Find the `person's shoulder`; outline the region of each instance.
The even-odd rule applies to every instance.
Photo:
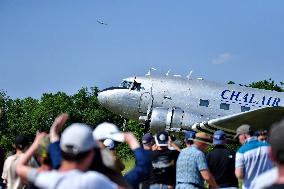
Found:
[[[252,140],[248,142],[241,146],[237,152],[240,153],[247,153],[245,152],[249,151],[262,147],[269,148],[270,146],[270,144],[266,142],[262,142],[257,140]]]
[[[18,159],[18,155],[14,154],[9,156],[8,156],[5,161],[5,163],[10,163],[17,160]]]
[[[61,175],[63,175],[64,174],[57,172],[59,171],[51,170],[53,171],[48,171],[38,172],[37,169],[31,169],[33,170],[29,172],[28,178],[29,182],[30,182],[36,185],[37,186],[51,186],[59,180],[61,179]]]
[[[98,172],[94,171],[88,171],[84,173],[83,172],[82,179],[86,187],[92,186],[94,188],[116,188],[117,186],[116,184],[111,181],[104,175]]]
[[[270,143],[261,141],[260,142],[259,140],[257,144],[262,147],[271,147]]]

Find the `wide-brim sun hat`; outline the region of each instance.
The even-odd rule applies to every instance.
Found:
[[[197,134],[196,132],[195,139],[194,137],[193,141],[205,143],[210,145],[211,143],[212,145],[212,140],[210,136],[203,132],[198,132]]]

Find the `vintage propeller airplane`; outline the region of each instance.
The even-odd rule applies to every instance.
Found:
[[[233,139],[236,128],[242,124],[250,124],[255,130],[262,129],[268,129],[273,123],[281,120],[284,116],[284,93],[246,87],[233,84],[220,84],[200,79],[183,78],[179,76],[153,76],[147,73],[146,76],[138,77],[131,77],[124,79],[118,87],[113,87],[102,90],[98,95],[98,100],[102,105],[115,113],[127,118],[137,120],[148,124],[152,132],[160,130],[176,131],[189,130],[201,131],[212,134],[219,129],[224,130],[229,138]]]

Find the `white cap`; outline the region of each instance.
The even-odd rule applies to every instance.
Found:
[[[119,130],[117,126],[111,123],[105,122],[100,124],[94,129],[93,134],[94,138],[97,140],[111,139],[118,142],[124,142],[124,134]]]
[[[76,155],[80,153],[86,152],[98,146],[94,139],[92,135],[92,131],[90,127],[87,125],[79,123],[75,123],[73,124],[72,124],[63,131],[60,141],[60,147],[63,152],[72,154]]]
[[[106,148],[110,149],[114,149],[115,145],[113,140],[111,139],[106,139],[106,141],[105,139],[103,143]]]

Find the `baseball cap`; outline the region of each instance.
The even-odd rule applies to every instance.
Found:
[[[167,132],[166,131],[162,131],[160,132],[159,132],[154,136],[155,142],[157,146],[168,146],[169,136]]]
[[[203,132],[198,132],[197,134],[196,132],[195,138],[192,140],[195,141],[200,142],[208,144],[211,144],[212,141],[210,136]]]
[[[87,125],[80,123],[76,123],[72,124],[63,131],[60,142],[60,147],[63,152],[75,155],[85,152],[86,152],[98,146],[93,137],[91,128]]]
[[[149,133],[145,133],[147,134],[144,134],[142,138],[142,142],[143,144],[147,144],[153,141],[154,140],[153,136]]]
[[[16,148],[20,149],[21,150],[25,149],[29,144],[29,141],[27,137],[26,136],[18,135],[20,136],[16,136],[15,140],[15,144]]]
[[[221,130],[218,130],[214,132],[213,139],[213,145],[217,145],[224,144],[225,139],[226,141],[226,136],[225,132]]]
[[[108,138],[118,142],[124,142],[124,136],[123,132],[120,131],[117,126],[111,123],[105,122],[98,125],[97,126],[94,130],[93,133],[94,138],[97,140],[103,140]]]
[[[239,126],[236,131],[236,135],[234,137],[235,139],[238,138],[239,135],[249,133],[251,130],[250,125],[246,124],[242,124],[244,125]]]
[[[103,143],[105,147],[111,150],[112,149],[114,149],[115,145],[113,140],[111,139],[105,139]]]
[[[282,121],[273,125],[270,130],[269,135],[269,142],[271,145],[271,147],[273,152],[276,156],[277,161],[279,161],[282,165],[284,162],[284,144],[283,146],[284,140],[284,120],[282,120]]]
[[[192,131],[186,131],[185,134],[185,140],[188,141],[193,140],[195,138],[196,132]]]

